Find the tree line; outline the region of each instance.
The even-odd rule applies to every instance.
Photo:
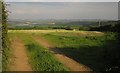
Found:
[[[90,30],[91,31],[96,31],[109,32],[107,31],[114,32],[120,32],[119,28],[120,30],[120,20],[118,20],[116,24],[113,24],[103,25],[95,27],[91,27]]]

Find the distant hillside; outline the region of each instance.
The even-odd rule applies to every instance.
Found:
[[[82,21],[78,20],[64,20],[60,19],[62,20],[38,20],[34,21],[24,20],[11,21],[7,22],[9,23],[8,28],[11,29],[66,29],[71,30],[75,29],[80,30],[89,30],[90,27],[97,27],[107,25],[113,25],[117,23],[117,21],[107,21],[103,20],[105,21],[101,21],[93,20],[94,21],[91,20],[87,21],[89,20],[84,21],[80,20]]]

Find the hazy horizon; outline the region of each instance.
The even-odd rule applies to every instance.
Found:
[[[118,2],[120,0],[5,0],[5,2]]]
[[[35,20],[39,19],[43,20],[48,19],[81,19],[79,20],[86,19],[101,19],[105,20],[103,19],[110,20],[117,20],[118,18],[118,3],[116,2],[30,2],[32,3],[28,2],[9,2],[10,4],[7,8],[11,13],[10,12],[8,19],[9,17],[9,20],[19,19],[22,20],[28,19],[29,20]]]

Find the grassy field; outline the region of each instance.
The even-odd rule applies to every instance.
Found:
[[[70,70],[68,68],[64,67],[64,65],[59,62],[55,59],[53,54],[45,48],[44,48],[33,40],[31,36],[33,35],[28,34],[15,32],[13,33],[10,32],[9,35],[11,38],[18,37],[22,40],[26,48],[28,55],[30,64],[32,65],[32,69],[35,71],[65,71]]]
[[[119,44],[118,40],[119,41],[116,37],[116,33],[110,33],[112,32],[107,33],[103,33],[103,34],[100,33],[99,35],[95,33],[84,32],[77,34],[79,33],[67,32],[55,33],[57,32],[53,33],[41,34],[39,36],[45,37],[43,38],[47,40],[48,40],[48,41],[56,46],[55,50],[56,49],[60,51],[60,53],[64,54],[69,57],[75,60],[80,63],[82,63],[87,66],[91,68],[92,70],[97,71],[104,71],[108,69],[106,68],[108,68],[113,65],[114,66],[118,66],[116,65],[120,63],[117,61],[120,61],[119,57],[120,55],[118,51],[119,49]]]
[[[44,48],[36,42],[35,41],[32,36],[36,36],[44,38],[47,41],[51,44],[55,46],[55,48],[51,48],[58,51],[66,56],[71,58],[79,63],[81,63],[91,68],[92,70],[97,71],[105,71],[105,70],[110,68],[111,66],[115,66],[119,64],[120,58],[119,60],[120,55],[118,51],[117,51],[119,47],[119,42],[117,36],[116,38],[116,33],[109,32],[101,33],[103,32],[89,31],[76,31],[58,30],[9,30],[9,36],[10,38],[19,37],[23,42],[26,48],[29,58],[30,63],[32,66],[33,70],[41,71],[66,71],[70,70],[67,68],[62,64],[54,58],[54,56],[48,49]]]

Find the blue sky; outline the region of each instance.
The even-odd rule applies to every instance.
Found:
[[[7,2],[116,2],[120,1],[120,0],[4,0]]]

